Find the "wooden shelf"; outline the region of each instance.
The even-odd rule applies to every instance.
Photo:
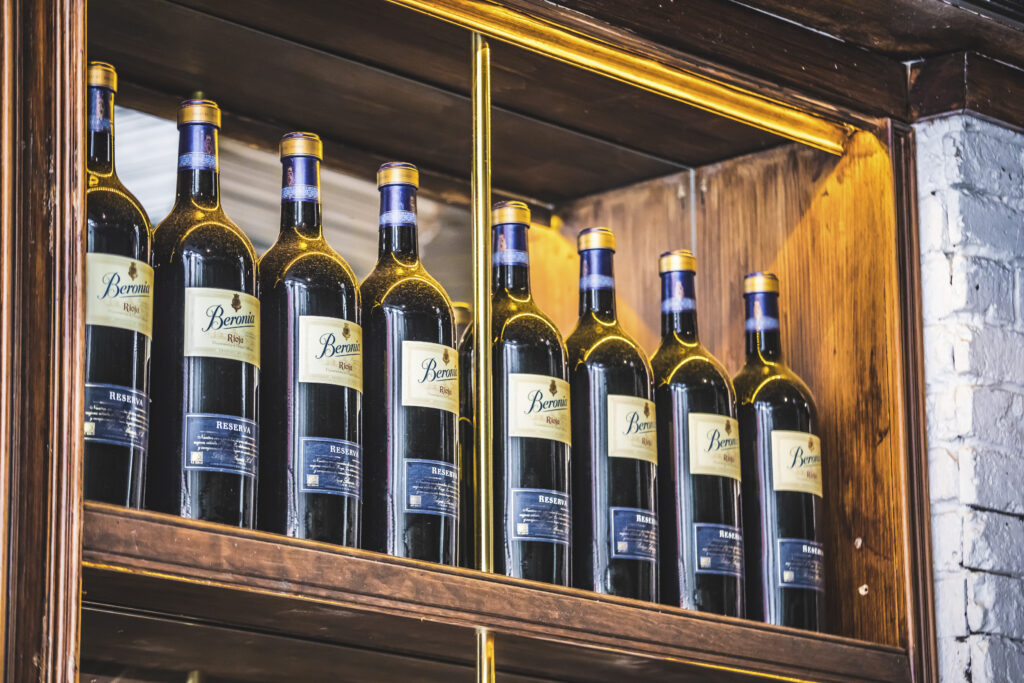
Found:
[[[780,628],[447,567],[112,506],[87,503],[84,528],[82,661],[84,675],[127,666],[150,672],[139,680],[162,680],[156,672],[201,670],[215,681],[330,680],[344,668],[346,680],[416,679],[421,680],[463,680],[472,672],[474,626],[494,629],[498,666],[504,680],[620,681],[625,680],[671,681],[708,680],[748,680],[766,676],[827,681],[849,680],[910,681],[908,657],[903,650],[836,637]]]

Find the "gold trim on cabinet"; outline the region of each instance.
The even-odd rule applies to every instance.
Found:
[[[846,141],[855,130],[852,126],[820,117],[787,104],[697,73],[670,66],[522,12],[480,0],[387,0],[393,3],[498,39],[710,112],[837,155],[842,155]]]

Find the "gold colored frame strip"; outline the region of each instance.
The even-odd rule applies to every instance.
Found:
[[[710,112],[834,154],[842,155],[846,141],[854,130],[850,125],[829,120],[751,91],[693,72],[671,66],[519,11],[480,0],[387,0],[394,3],[483,34]]]

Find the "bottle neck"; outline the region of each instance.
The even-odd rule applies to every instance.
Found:
[[[695,273],[688,271],[672,271],[661,274],[662,289],[661,310],[661,328],[663,338],[673,334],[683,341],[692,343],[697,341],[698,337],[695,292]]]
[[[418,261],[418,249],[416,205],[416,189],[413,185],[403,184],[393,184],[380,187],[379,246],[379,258],[390,254],[407,261]]]
[[[282,180],[281,235],[294,232],[307,239],[319,239],[322,235],[322,212],[320,200],[320,161],[314,157],[306,156],[290,156],[282,159]]]
[[[492,294],[505,290],[510,294],[521,297],[528,297],[530,293],[528,239],[526,225],[517,223],[494,225],[492,232]]]
[[[114,92],[108,88],[91,85],[88,89],[88,114],[87,167],[88,171],[99,174],[108,175],[113,173],[114,165],[113,132]]]
[[[781,361],[782,357],[778,297],[778,293],[758,292],[746,294],[746,353],[748,361],[761,362],[772,362]]]
[[[616,311],[613,266],[613,251],[609,249],[588,249],[580,253],[579,311],[581,316],[587,313],[592,313],[601,321],[612,322],[616,317]]]
[[[202,208],[211,210],[219,207],[219,177],[218,132],[216,126],[203,123],[190,123],[179,126],[179,141],[177,191],[177,201],[188,200]]]

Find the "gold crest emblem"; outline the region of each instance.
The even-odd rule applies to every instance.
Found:
[[[499,233],[498,240],[497,251],[503,251],[507,249],[507,245],[505,236],[503,233]]]
[[[133,280],[137,278],[138,271],[136,263],[132,261],[127,272],[128,276]]]
[[[446,348],[443,353],[442,359],[445,365],[446,365],[450,362],[450,358],[448,349]]]
[[[557,387],[556,383],[554,379],[552,379],[552,380],[549,387],[549,391],[551,394],[553,396],[557,394]]]
[[[814,450],[814,440],[813,438],[809,438],[808,443],[808,450]]]
[[[233,296],[231,303],[231,307],[237,312],[241,308],[242,304],[241,305],[239,294],[235,293]]]
[[[342,334],[343,338],[347,340],[350,336],[350,330],[348,325],[347,323],[343,325]]]
[[[731,422],[728,420],[725,421],[724,430],[728,436],[731,432]]]
[[[649,404],[645,403],[644,408],[644,412],[645,418],[649,418],[650,416],[650,409]]]

